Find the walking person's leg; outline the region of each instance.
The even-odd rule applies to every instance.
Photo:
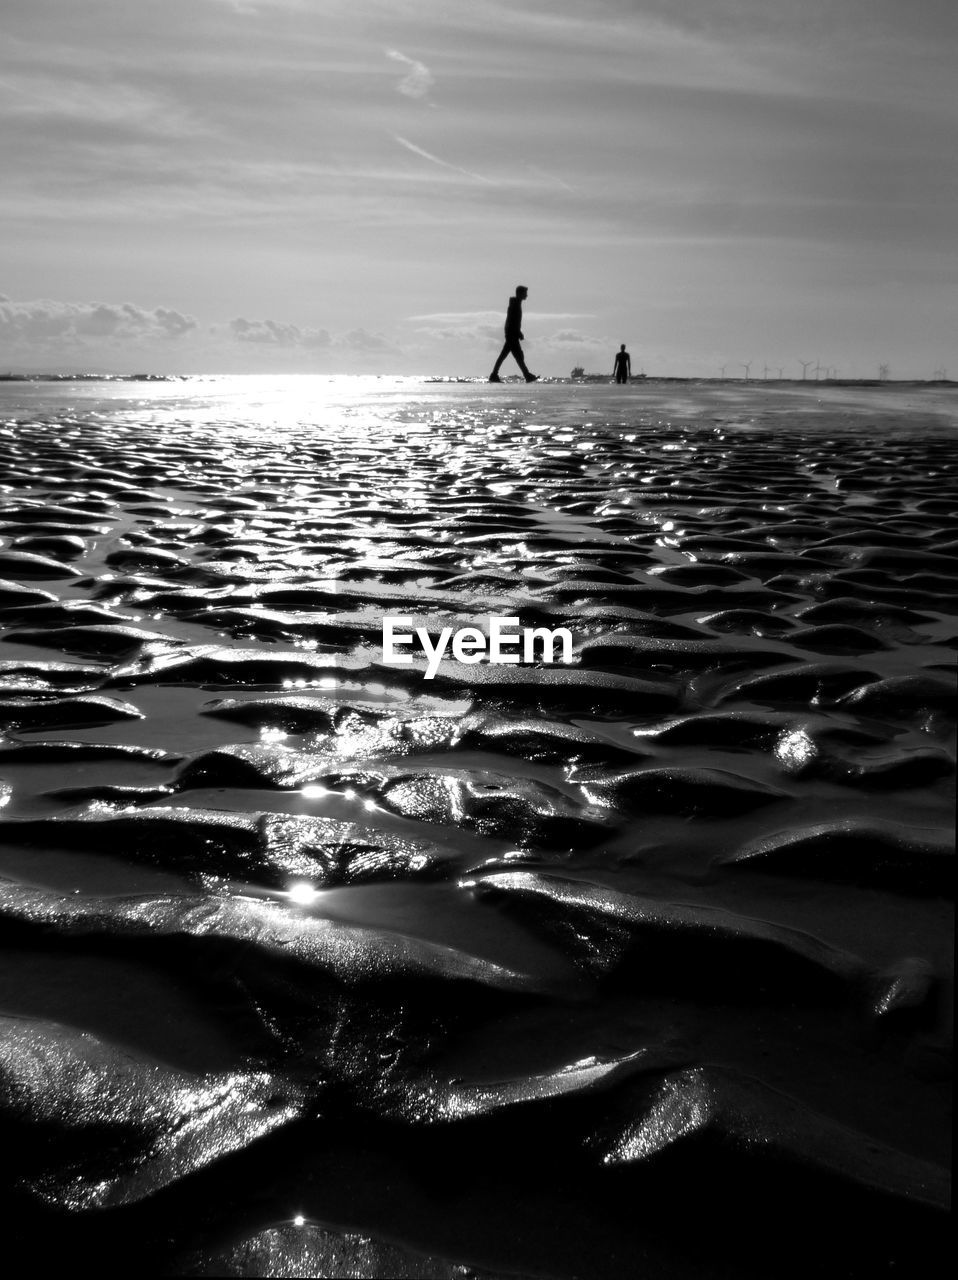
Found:
[[[499,371],[503,362],[510,353],[512,349],[512,343],[507,340],[497,358],[489,380],[492,381],[499,381]]]
[[[537,376],[531,373],[526,366],[522,349],[518,339],[511,344],[511,351],[526,381],[529,382],[537,380]]]
[[[526,381],[529,382],[538,380],[536,376],[529,371],[525,363],[521,345],[517,339],[507,339],[497,359],[489,380],[493,382],[500,381],[499,371],[504,360],[511,354],[516,361]]]

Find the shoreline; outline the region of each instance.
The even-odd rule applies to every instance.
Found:
[[[488,384],[485,375],[381,374],[330,373],[302,371],[296,372],[229,373],[210,372],[196,373],[7,372],[0,374],[0,383],[49,382],[125,382],[142,383],[177,382],[214,378],[278,378],[374,379],[423,381],[433,384]],[[951,379],[883,379],[719,378],[700,376],[657,375],[637,375],[630,378],[626,386],[670,384],[694,386],[798,387],[808,389],[815,387],[840,387],[862,389],[901,388],[943,388],[958,387],[958,381]],[[598,385],[615,384],[611,374],[590,373],[578,377],[541,375],[537,382],[548,385]],[[504,385],[522,385],[525,381],[516,375],[501,378]]]

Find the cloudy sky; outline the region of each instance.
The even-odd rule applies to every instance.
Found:
[[[881,361],[898,377],[958,376],[956,309],[958,4],[948,0],[390,0],[4,0],[0,40],[0,370],[49,368],[110,370],[386,372],[480,375],[492,365],[508,296],[519,281],[529,286],[525,325],[529,366],[546,375],[609,368],[617,344],[628,342],[635,371],[698,375],[800,371],[799,358],[854,376],[874,376]]]

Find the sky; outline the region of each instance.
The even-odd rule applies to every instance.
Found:
[[[0,44],[0,369],[132,372],[350,372],[477,376],[488,373],[500,344],[506,304],[517,283],[528,285],[524,324],[527,363],[542,375],[611,371],[614,350],[627,343],[635,372],[680,376],[801,376],[801,360],[847,377],[874,377],[883,362],[893,378],[957,376],[958,4],[947,0],[436,0],[4,0]]]

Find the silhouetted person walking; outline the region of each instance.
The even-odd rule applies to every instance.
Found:
[[[525,337],[521,331],[522,321],[522,304],[529,292],[523,284],[516,287],[515,295],[509,299],[505,327],[505,343],[496,361],[489,382],[500,382],[499,371],[504,360],[511,354],[515,359],[527,382],[537,381],[537,376],[531,373],[526,366],[520,342]]]
[[[631,367],[630,356],[626,349],[624,342],[615,356],[614,365],[614,374],[615,382],[623,384],[628,382],[631,375]]]

